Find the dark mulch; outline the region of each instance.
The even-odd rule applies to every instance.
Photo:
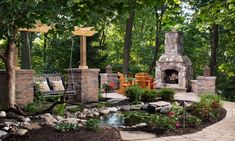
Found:
[[[56,131],[55,129],[49,126],[44,125],[41,129],[33,130],[29,131],[27,134],[23,136],[19,136],[13,135],[3,141],[122,141],[121,136],[119,132],[116,128],[106,127],[102,127],[101,130],[96,133],[94,132],[89,131],[84,128],[77,131],[61,132]]]
[[[182,127],[175,129],[169,130],[165,130],[157,128],[142,127],[138,128],[126,129],[121,129],[124,130],[135,131],[137,131],[135,130],[148,132],[156,134],[157,137],[171,136],[178,135],[189,134],[194,133],[200,131],[205,128],[211,125],[216,123],[217,122],[216,121],[213,122],[203,122],[203,124],[195,128],[196,127],[190,127],[182,128]],[[219,117],[218,121],[217,121],[218,122],[225,118],[226,114],[226,110],[223,108]]]

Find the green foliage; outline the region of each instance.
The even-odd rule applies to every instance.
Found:
[[[27,104],[24,108],[24,111],[28,112],[32,112],[32,113],[40,111],[44,103],[46,102],[45,99],[41,94],[42,93],[37,92],[36,91],[34,95],[34,99],[33,103],[31,103]]]
[[[201,98],[200,102],[196,103],[192,105],[191,106],[192,114],[198,117],[203,121],[217,121],[221,112],[222,108],[222,104],[220,100],[221,98],[218,96],[214,94],[212,95],[203,95]]]
[[[159,95],[161,96],[162,100],[171,101],[174,99],[175,91],[173,89],[169,88],[163,88],[159,90]]]
[[[54,114],[58,115],[63,116],[65,111],[65,103],[63,104],[59,104],[54,107],[53,112]]]
[[[144,122],[148,117],[149,119],[149,114],[145,112],[140,112],[132,111],[130,112],[125,112],[123,113],[124,119],[126,125],[130,126],[140,123]]]
[[[73,112],[81,111],[85,108],[83,106],[79,105],[75,106],[77,107],[65,109],[68,110],[66,111]]]
[[[86,121],[85,125],[88,130],[94,132],[98,132],[100,130],[99,127],[99,120],[97,119],[90,119]]]
[[[125,96],[129,98],[129,100],[133,102],[137,102],[141,101],[141,97],[144,91],[145,90],[141,89],[138,85],[133,85],[129,87],[128,87],[125,92],[126,93]]]
[[[191,116],[187,116],[186,119],[186,123],[191,127],[198,127],[200,124],[201,126],[202,120],[196,116],[190,115]]]
[[[79,128],[77,124],[69,123],[59,123],[57,124],[56,124],[54,128],[60,132],[67,132],[73,130],[78,130],[78,128]]]
[[[144,91],[141,96],[141,101],[146,102],[150,102],[154,101],[157,96],[158,96],[156,90],[151,90],[148,89],[144,90]]]

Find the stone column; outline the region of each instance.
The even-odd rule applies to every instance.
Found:
[[[24,70],[20,69],[22,70],[16,70],[16,104],[19,105],[25,105],[29,103],[33,102],[34,93],[33,86],[33,75],[34,71],[32,70]],[[0,70],[0,102],[4,104],[7,99],[7,80],[6,71],[4,70]]]
[[[198,94],[209,93],[215,93],[216,91],[216,85],[215,87],[216,77],[214,76],[208,76],[210,77],[204,76],[199,76],[195,79],[197,79],[197,90],[196,90]]]
[[[98,95],[99,91],[98,84],[99,84],[98,79],[99,69],[83,69],[74,68],[70,69],[67,69],[68,75],[68,89],[75,88],[76,92],[75,99],[76,102],[80,102],[84,103],[91,102],[97,102],[98,100]]]
[[[87,62],[87,58],[86,55],[87,57],[86,50],[86,36],[80,36],[80,64],[79,69],[88,69]]]

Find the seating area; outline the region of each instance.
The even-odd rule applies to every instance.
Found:
[[[128,78],[123,74],[119,72],[118,73],[120,85],[119,88],[117,92],[121,94],[124,94],[126,89],[132,85],[138,84],[136,85],[138,85],[142,88],[147,89],[153,89],[154,87],[154,78],[147,73],[138,73],[134,75],[136,76],[132,79],[128,80]]]
[[[59,74],[44,74],[40,76],[34,76],[33,78],[34,88],[34,92],[39,91],[42,95],[46,97],[61,96],[63,95],[66,88],[64,82],[62,78]],[[72,102],[76,91],[74,90],[66,90],[66,92],[65,101]]]

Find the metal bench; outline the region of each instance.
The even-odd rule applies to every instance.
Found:
[[[41,91],[37,89],[36,84],[34,87],[34,92],[38,91],[45,97],[62,96],[63,96],[64,92],[65,91],[57,91],[53,90],[53,89],[50,83],[52,81],[62,81],[63,83],[64,88],[66,89],[66,87],[62,78],[59,74],[44,74],[40,76],[34,76],[33,79],[34,84],[35,84],[39,83],[44,82],[46,81],[50,89],[50,91]],[[73,102],[74,101],[74,97],[76,92],[74,89],[69,89],[71,90],[66,90],[65,95],[65,101],[69,102]]]

